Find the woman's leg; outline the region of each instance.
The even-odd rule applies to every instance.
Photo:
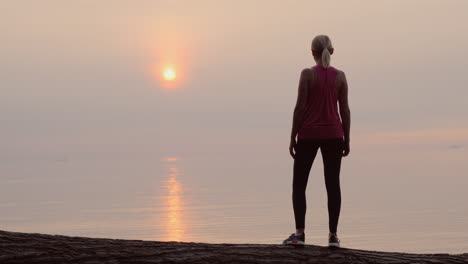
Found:
[[[298,144],[296,145],[295,150],[296,156],[294,160],[293,179],[293,192],[292,194],[295,219],[296,229],[303,230],[305,226],[306,202],[306,188],[310,171],[317,152],[319,146],[318,141],[314,140],[298,140]]]
[[[329,225],[329,231],[332,233],[336,233],[340,213],[341,205],[340,175],[340,171],[342,155],[343,145],[343,139],[330,139],[322,140],[321,147],[320,145],[323,160],[325,181],[327,191],[328,201]]]

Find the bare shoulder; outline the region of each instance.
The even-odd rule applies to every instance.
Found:
[[[312,68],[304,68],[301,72],[301,79],[306,80],[311,80],[315,78],[316,73],[314,69]]]
[[[347,84],[346,76],[344,71],[336,69],[337,71],[336,79],[337,81],[340,85]]]
[[[345,72],[341,70],[337,69],[336,68],[337,74],[337,78],[341,79],[345,79],[346,77]]]

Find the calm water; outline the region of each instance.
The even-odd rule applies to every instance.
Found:
[[[112,159],[103,154],[56,156],[47,154],[41,158],[21,157],[3,163],[2,183],[0,187],[1,229],[13,231],[48,233],[70,235],[167,241],[171,240],[222,243],[279,243],[294,230],[293,214],[290,194],[292,163],[284,146],[278,146],[241,150],[245,147],[234,144],[209,148],[205,151],[178,154],[171,151],[166,155],[154,153],[113,155]],[[468,231],[465,187],[449,183],[466,174],[447,171],[451,163],[432,160],[431,173],[448,172],[436,178],[430,176],[427,162],[419,162],[414,157],[411,163],[402,159],[372,158],[360,154],[358,146],[352,156],[343,161],[342,188],[343,199],[339,230],[343,247],[387,251],[468,253]],[[325,188],[322,173],[321,158],[318,154],[308,185],[308,208],[306,224],[307,243],[325,246],[328,232]]]

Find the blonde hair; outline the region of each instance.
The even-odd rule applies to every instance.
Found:
[[[330,49],[334,49],[333,48],[331,41],[329,37],[325,35],[317,35],[312,41],[311,48],[312,50],[317,52],[317,53],[321,54],[321,60],[323,67],[328,68],[330,65],[331,56],[330,55]]]

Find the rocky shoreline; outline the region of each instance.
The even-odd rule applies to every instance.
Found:
[[[448,254],[416,254],[359,250],[346,248],[336,249],[312,245],[308,245],[303,248],[295,248],[278,245],[252,244],[218,244],[150,241],[92,238],[17,232],[0,231],[0,264],[19,263],[23,264],[32,263],[50,264],[61,263],[83,263],[87,264],[110,263],[114,264],[121,263],[247,263],[366,263],[384,264],[397,263],[458,263],[468,263],[468,253],[454,255]]]

